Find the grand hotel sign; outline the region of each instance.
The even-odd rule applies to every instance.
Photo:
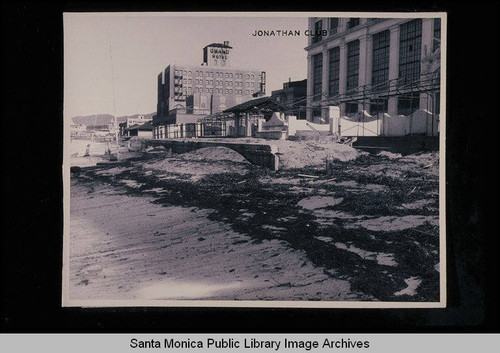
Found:
[[[218,59],[227,60],[230,52],[231,51],[227,48],[210,48],[210,53],[213,59]]]

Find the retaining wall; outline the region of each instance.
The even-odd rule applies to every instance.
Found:
[[[143,141],[144,147],[151,146],[162,146],[170,150],[174,153],[183,153],[192,151],[200,148],[211,147],[224,147],[229,148],[237,152],[253,164],[265,167],[275,171],[278,170],[279,162],[278,148],[272,145],[260,144],[236,143],[226,142],[204,141],[195,140],[197,141],[173,140],[159,140],[152,139]]]

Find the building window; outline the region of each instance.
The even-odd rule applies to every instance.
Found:
[[[400,42],[399,65],[399,84],[403,85],[406,84],[411,83],[419,79],[421,66],[421,47],[422,25],[422,19],[416,19],[400,25]]]
[[[398,97],[398,114],[407,116],[412,114],[414,112],[419,109],[420,101],[419,97],[419,93],[413,93],[415,94],[407,95],[403,95]]]
[[[371,115],[375,115],[379,113],[387,113],[388,111],[388,99],[374,99],[370,101],[370,113]]]
[[[329,25],[330,35],[336,34],[338,29],[339,23],[339,18],[329,18]]]
[[[339,46],[329,50],[329,95],[332,96],[339,94],[339,84],[340,62],[340,50]]]
[[[439,18],[435,18],[434,21],[434,33],[433,48],[433,52],[440,48],[441,30],[441,19]]]
[[[318,53],[320,54],[317,54],[312,57],[313,63],[313,101],[316,101],[321,100],[322,86],[322,67],[323,57],[322,53]]]
[[[358,87],[359,77],[359,62],[360,44],[359,40],[358,40],[347,43],[347,92],[348,92]]]
[[[390,32],[391,31],[387,30],[373,35],[373,43],[372,66],[372,85],[374,90],[388,89],[389,71],[390,43]]]
[[[345,107],[346,111],[346,114],[354,114],[358,112],[358,104],[356,103],[346,103]]]
[[[347,29],[350,29],[355,27],[359,25],[360,23],[360,18],[349,18],[349,20],[347,22]]]
[[[313,44],[322,40],[322,34],[321,36],[322,30],[322,20],[319,20],[315,22],[314,27],[314,35],[312,39]]]

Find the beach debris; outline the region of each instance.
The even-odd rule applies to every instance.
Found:
[[[296,174],[301,177],[314,178],[319,178],[319,176],[304,174],[302,174],[298,173],[300,174]]]

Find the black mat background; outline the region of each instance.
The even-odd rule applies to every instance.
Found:
[[[173,7],[162,2],[16,2],[2,2],[2,108],[1,127],[2,173],[1,296],[1,332],[16,333],[170,333],[183,332],[229,333],[300,332],[304,333],[451,332],[499,332],[498,297],[498,239],[496,223],[498,216],[498,122],[500,118],[498,84],[498,2],[475,2],[471,3],[378,1],[358,3],[356,7],[334,6],[315,1],[314,8],[300,4],[261,4],[253,1],[229,2],[216,8],[192,2],[181,2]],[[448,307],[444,309],[257,309],[179,308],[77,309],[61,308],[62,214],[62,137],[63,61],[62,12],[67,11],[190,11],[195,10],[261,11],[448,11],[447,146]]]

